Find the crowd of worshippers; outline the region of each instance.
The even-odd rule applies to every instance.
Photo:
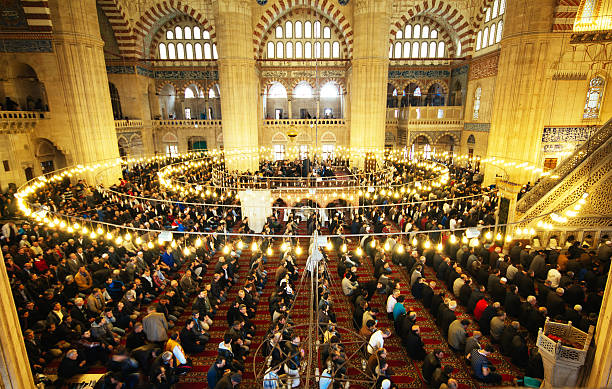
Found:
[[[242,367],[254,329],[251,319],[266,280],[266,273],[263,265],[268,241],[262,238],[257,241],[259,249],[254,252],[245,280],[238,280],[240,250],[221,236],[202,236],[202,246],[195,247],[191,241],[191,253],[187,256],[180,250],[155,245],[151,250],[147,244],[117,243],[101,238],[93,239],[50,229],[43,225],[16,224],[9,222],[2,226],[2,248],[32,371],[37,378],[58,387],[75,376],[88,372],[92,366],[105,366],[108,372],[96,383],[96,388],[135,388],[139,387],[170,388],[178,381],[178,377],[191,369],[190,355],[202,352],[209,339],[208,331],[214,320],[224,320],[214,317],[221,304],[233,304],[228,313],[228,328],[223,341],[218,347],[220,364],[227,367],[220,371],[217,388],[229,388],[241,380]],[[238,298],[233,302],[226,302],[229,288],[239,284]],[[226,247],[216,263],[211,262],[215,253]],[[215,268],[212,279],[203,278],[210,267]],[[57,374],[57,380],[46,377],[43,373]],[[187,317],[184,325],[178,325],[180,316]],[[178,239],[179,245],[188,243]]]

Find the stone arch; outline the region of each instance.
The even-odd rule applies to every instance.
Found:
[[[389,40],[390,44],[394,41],[397,31],[404,28],[407,23],[427,24],[435,28],[438,32],[440,39],[444,42],[447,47],[448,52],[450,57],[455,54],[456,50],[455,44],[451,35],[448,30],[449,30],[448,26],[441,24],[436,20],[428,15],[420,15],[409,19],[405,22],[401,21],[397,21],[392,27]]]
[[[429,134],[422,132],[420,132],[418,133],[411,134],[409,146],[413,144],[419,137],[423,137],[427,140],[430,145],[432,145],[434,144],[433,140]]]
[[[485,18],[486,11],[486,7],[487,8],[492,6],[495,0],[482,0],[481,5],[477,13],[476,14],[474,22],[474,28],[478,28],[482,23]]]
[[[158,94],[161,93],[161,92],[166,85],[170,85],[174,88],[175,94],[176,95],[178,95],[179,88],[178,87],[176,83],[176,82],[171,81],[167,80],[163,80],[165,81],[158,82],[156,86],[156,91]]]
[[[302,144],[310,144],[312,143],[312,139],[310,135],[308,133],[304,132],[300,132],[297,137],[296,140],[297,143]]]
[[[330,82],[332,82],[336,84],[339,88],[339,93],[342,94],[346,93],[346,86],[343,78],[329,77],[327,78],[323,78],[319,83],[320,87],[321,87]]]
[[[475,136],[472,134],[471,133],[467,139],[467,144],[472,144],[472,145],[476,143]]]
[[[135,46],[135,36],[124,11],[122,6],[118,0],[97,0],[97,3],[106,16],[111,26],[117,42],[121,56],[128,58],[137,58],[138,54],[139,54]]]
[[[433,144],[438,144],[441,139],[446,136],[448,136],[452,138],[454,142],[455,145],[458,145],[460,141],[461,140],[457,138],[457,135],[450,132],[444,132],[440,134],[436,136],[436,137]]]
[[[461,44],[461,54],[466,53],[471,53],[473,40],[473,30],[468,18],[461,13],[457,8],[450,4],[445,0],[422,0],[412,7],[408,9],[392,27],[390,32],[394,38],[398,25],[404,25],[416,16],[424,14],[432,16],[438,22],[443,21],[442,25],[448,24],[447,31]]]
[[[170,131],[169,131],[165,133],[162,138],[162,142],[167,143],[178,143],[178,137],[174,132]]]
[[[424,80],[414,79],[405,79],[403,83],[402,82],[403,88],[402,90],[406,90],[411,83],[415,84],[421,89],[421,93],[426,93],[427,90],[426,85],[423,81]],[[405,94],[408,95],[408,92]]]
[[[271,142],[271,143],[275,144],[274,143],[278,144],[280,143],[284,144],[288,143],[288,139],[286,135],[281,132],[276,132],[273,136]]]
[[[195,22],[203,30],[207,28],[193,17],[189,15],[185,14],[180,14],[170,19],[158,28],[157,29],[154,36],[152,38],[149,47],[148,53],[150,58],[154,58],[154,54],[153,50],[164,37],[164,31],[170,28],[179,23],[184,22]],[[209,31],[211,35],[211,42],[216,43],[213,35],[214,31],[211,29]]]
[[[203,15],[188,5],[182,3],[178,0],[167,0],[153,6],[143,13],[140,19],[136,23],[134,28],[135,44],[135,49],[141,57],[146,54],[146,49],[151,46],[147,43],[147,38],[152,39],[152,32],[157,30],[169,20],[180,14],[184,14],[189,16],[196,20],[203,28],[209,30],[211,34],[211,39],[215,39],[216,35],[213,24]]]
[[[337,138],[335,134],[329,130],[321,135],[321,139],[320,142],[323,143],[334,143],[334,145],[337,141]]]
[[[254,53],[255,57],[257,57],[259,49],[264,39],[265,32],[280,18],[293,9],[300,7],[306,7],[318,11],[333,22],[341,33],[345,40],[345,44],[348,49],[349,57],[352,53],[353,45],[353,31],[348,19],[339,8],[335,5],[333,0],[286,0],[268,5],[266,10],[262,14],[259,21],[253,31]]]
[[[284,78],[273,77],[271,78],[267,78],[262,80],[261,87],[261,94],[264,95],[266,94],[273,83],[278,83],[282,85],[286,89],[288,94],[289,94],[289,90],[293,89],[292,88],[291,85],[288,81],[288,80]]]
[[[447,82],[447,81],[439,79],[435,79],[428,81],[425,86],[425,90],[427,91],[432,85],[437,83],[438,84],[441,86],[445,94],[448,94],[449,92],[449,88]]]

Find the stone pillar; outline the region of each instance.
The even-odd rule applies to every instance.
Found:
[[[598,388],[596,387],[607,388],[612,387],[612,272],[609,272],[600,312],[598,318],[595,335],[595,355],[591,364],[589,364],[590,372],[587,382],[586,387]]]
[[[0,387],[10,389],[35,388],[34,383],[19,321],[9,281],[6,270],[4,258],[0,251],[0,298],[3,303],[0,307],[0,331],[2,331],[2,336],[0,336],[0,372],[1,380]]]
[[[487,156],[502,159],[508,162],[538,164],[541,150],[541,137],[544,126],[549,119],[550,105],[554,100],[552,96],[551,79],[547,74],[549,65],[559,60],[559,52],[552,49],[554,39],[563,39],[563,34],[551,34],[552,18],[556,4],[556,0],[543,0],[535,2],[531,0],[508,0],[496,82],[492,115],[491,129],[488,138]],[[523,184],[532,178],[532,171],[512,168],[508,170],[510,181]],[[495,170],[486,169],[485,182],[494,182]]]
[[[254,171],[258,169],[259,162],[256,154],[259,145],[258,138],[257,112],[258,102],[258,82],[253,51],[251,2],[244,0],[217,0],[214,5],[219,57],[219,82],[221,94],[221,107],[223,122],[224,149],[226,150],[226,165],[229,170]]]
[[[57,60],[58,74],[61,79],[65,101],[67,116],[63,133],[71,138],[73,149],[71,150],[74,164],[86,164],[98,161],[118,158],[119,154],[103,50],[103,42],[100,35],[95,0],[66,1],[62,0],[51,0],[49,4],[54,27],[54,48]],[[120,168],[107,170],[99,178],[104,185],[114,183],[121,175]],[[86,178],[92,184],[96,174],[91,174]]]
[[[351,85],[351,117],[350,146],[353,150],[358,149],[366,152],[383,151],[385,138],[387,85],[389,61],[388,57],[389,43],[390,13],[388,0],[371,1],[367,0],[356,0],[354,4],[354,40]],[[364,160],[362,155],[357,157],[352,161],[358,166],[363,166]],[[383,154],[376,156],[381,158]]]
[[[292,98],[288,98],[288,119],[292,119],[293,118],[292,111]]]

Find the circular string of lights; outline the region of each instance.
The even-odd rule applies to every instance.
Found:
[[[20,187],[15,195],[18,206],[25,216],[45,225],[72,233],[77,233],[92,238],[103,237],[118,244],[131,241],[139,245],[145,243],[143,237],[148,240],[147,245],[153,247],[154,236],[169,232],[180,236],[185,239],[185,250],[188,250],[188,238],[196,238],[190,243],[197,247],[202,244],[201,236],[249,237],[280,238],[286,241],[298,237],[305,237],[309,235],[283,234],[266,234],[207,231],[178,231],[162,229],[152,229],[116,224],[94,220],[83,216],[70,215],[54,210],[43,204],[31,204],[29,198],[40,190],[56,182],[83,174],[116,167],[147,162],[162,163],[169,161],[173,164],[182,159],[199,158],[203,153],[197,152],[172,157],[166,156],[156,156],[148,158],[113,159],[64,169],[35,178]],[[515,236],[536,234],[534,228],[520,228],[538,220],[538,228],[552,229],[552,222],[542,221],[548,217],[554,222],[559,223],[566,222],[568,217],[576,217],[588,194],[584,193],[579,200],[569,206],[573,209],[565,211],[565,217],[557,214],[564,210],[558,210],[517,222],[476,227],[477,230],[485,230],[484,239],[490,241],[494,240],[492,231],[499,230],[495,236],[495,241],[513,241],[510,229],[515,228]],[[450,234],[449,241],[453,243],[459,240],[456,235],[475,228],[469,227],[461,227],[453,230],[447,229],[416,231],[326,235],[329,238],[339,237],[345,239],[373,236],[383,238],[390,236],[412,237],[414,246],[417,237],[434,233]],[[475,238],[467,238],[465,233],[461,239],[464,244],[479,245],[479,240]],[[411,204],[460,200],[460,198],[445,199],[410,202]],[[285,251],[291,247],[291,243],[285,242],[281,248]],[[169,244],[176,248],[177,242],[173,237]],[[359,205],[351,208],[371,207],[373,205]],[[425,247],[433,245],[427,237]],[[301,250],[298,245],[294,250],[298,255]],[[160,200],[147,198],[150,202]],[[182,202],[176,200],[171,202],[175,204]],[[252,249],[258,249],[255,242]],[[213,155],[219,152],[215,151],[208,155]],[[213,206],[213,204],[204,204],[204,206]],[[159,241],[160,245],[168,242]]]

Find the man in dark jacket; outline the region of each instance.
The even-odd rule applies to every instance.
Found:
[[[427,383],[431,382],[435,369],[440,367],[441,365],[440,359],[443,357],[443,351],[440,349],[435,349],[435,350],[427,354],[424,360],[422,368],[422,372],[423,378]]]

